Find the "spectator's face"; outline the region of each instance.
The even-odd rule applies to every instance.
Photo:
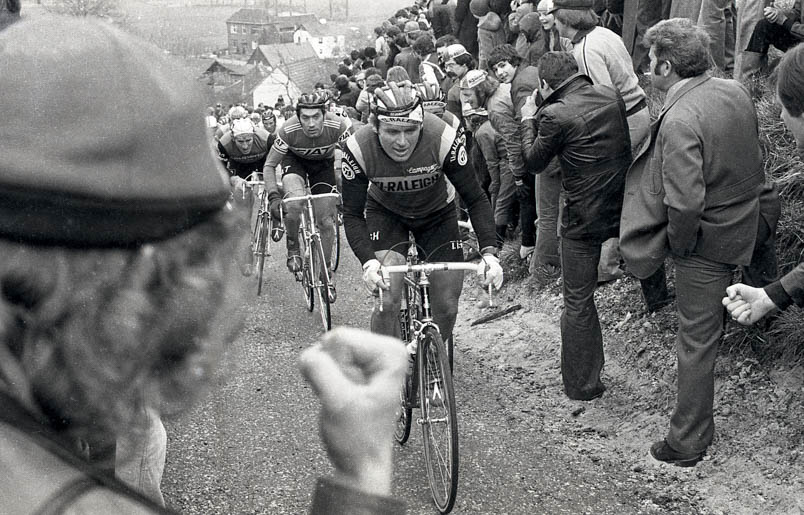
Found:
[[[655,54],[655,48],[651,47],[649,51],[651,77],[652,85],[661,91],[667,91],[672,84],[664,74],[667,70],[669,63],[666,61],[660,61]]]
[[[380,121],[378,127],[378,133],[380,145],[392,160],[396,162],[403,162],[408,160],[414,151],[421,132],[421,125],[417,124],[403,125],[389,123]]]
[[[468,66],[458,64],[453,61],[451,61],[446,64],[446,69],[448,74],[452,75],[453,77],[462,78],[468,71]]]
[[[477,97],[473,89],[460,89],[460,99],[463,104],[467,104],[469,106],[473,109],[477,109],[484,106],[481,106]]]
[[[538,8],[537,12],[542,26],[545,30],[551,30],[556,24],[554,15],[548,13],[547,9]]]
[[[508,61],[501,61],[494,65],[493,70],[498,80],[503,83],[510,83],[513,79],[516,72],[516,67],[512,66]]]
[[[234,140],[236,145],[241,152],[245,154],[250,152],[251,148],[253,144],[253,135],[249,134],[242,134],[235,137]]]
[[[304,108],[300,110],[299,119],[304,133],[307,137],[314,138],[320,136],[323,130],[324,114],[320,109],[312,109]]]
[[[777,94],[776,102],[781,108],[781,119],[793,135],[796,141],[799,155],[804,159],[804,114],[797,117],[793,116],[784,106],[779,99]]]

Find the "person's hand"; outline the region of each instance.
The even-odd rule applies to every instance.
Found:
[[[365,287],[367,288],[369,292],[374,293],[379,287],[387,291],[390,287],[385,282],[380,274],[381,263],[376,259],[372,259],[363,264],[363,279]]]
[[[245,195],[246,190],[247,186],[247,182],[243,179],[235,175],[231,175],[229,178],[230,183],[233,193],[238,194]]]
[[[483,277],[482,284],[487,287],[490,283],[496,290],[499,290],[504,280],[502,268],[497,257],[491,254],[484,254],[477,266],[477,275]]]
[[[768,296],[764,289],[751,287],[741,283],[737,283],[728,287],[726,290],[727,296],[722,299],[722,303],[726,308],[733,320],[743,325],[752,325],[761,319],[768,313],[777,307]]]
[[[270,199],[269,208],[272,217],[276,220],[280,220],[281,216],[281,198],[275,198],[271,200]]]
[[[529,193],[528,189],[525,185],[523,179],[515,179],[515,186],[517,191],[517,195],[519,199],[523,201],[527,200]]]
[[[406,347],[395,339],[356,329],[336,328],[326,334],[320,343],[305,350],[300,357],[300,369],[321,402],[320,421],[321,439],[334,468],[337,478],[355,488],[374,495],[391,495],[393,435],[397,413],[400,408],[400,394],[408,364]]]
[[[779,9],[775,7],[765,7],[763,11],[763,16],[764,14],[765,19],[772,23],[776,23],[779,13]]]
[[[521,117],[522,121],[534,118],[535,115],[538,109],[534,96],[530,94],[526,99],[524,104],[521,110]]]

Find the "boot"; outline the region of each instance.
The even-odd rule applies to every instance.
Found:
[[[505,224],[503,225],[496,225],[496,241],[498,249],[502,249],[504,241],[506,236],[507,230],[507,225]]]
[[[745,50],[743,53],[741,61],[741,65],[739,71],[739,77],[734,77],[744,84],[749,85],[760,73],[767,66],[767,55],[759,52],[753,52]]]

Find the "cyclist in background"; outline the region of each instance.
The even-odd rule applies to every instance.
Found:
[[[233,106],[229,111],[227,115],[227,123],[220,124],[214,135],[215,141],[219,141],[225,134],[231,130],[231,127],[235,120],[248,117],[248,112],[243,106]]]
[[[262,114],[262,121],[264,129],[270,134],[275,134],[277,127],[277,122],[276,115],[272,109],[266,107]]]
[[[286,196],[300,196],[305,194],[305,176],[309,181],[312,194],[329,193],[336,184],[334,169],[334,157],[336,149],[353,133],[350,118],[333,114],[327,110],[328,94],[315,92],[301,95],[297,103],[294,116],[287,120],[278,131],[263,169],[272,172],[281,161],[283,171],[282,182]],[[294,274],[301,270],[302,262],[299,249],[298,232],[303,206],[299,203],[288,204],[285,220],[288,256],[287,267]],[[335,201],[315,202],[314,208],[328,269],[332,266],[330,260],[337,209]],[[272,216],[279,220],[282,196],[279,192],[274,173],[264,173],[265,183]],[[335,284],[330,283],[330,303],[336,300]]]
[[[219,156],[231,174],[230,182],[233,187],[235,198],[238,202],[244,202],[249,214],[253,211],[254,196],[247,188],[245,182],[252,173],[261,174],[270,149],[274,141],[274,136],[261,128],[256,128],[250,119],[246,117],[235,120],[230,131],[225,133],[217,144],[217,148]],[[251,251],[250,246],[245,246],[241,269],[244,276],[250,276],[253,272],[253,255]],[[246,220],[249,225],[244,229],[250,234],[250,219]],[[275,182],[275,173],[270,173],[274,177]]]
[[[392,83],[376,90],[371,121],[346,142],[342,164],[344,224],[349,244],[363,266],[363,280],[370,292],[380,288],[391,292],[383,298],[383,310],[374,309],[371,321],[371,331],[398,337],[398,320],[402,291],[402,277],[395,274],[386,285],[380,274],[380,265],[404,264],[409,232],[413,233],[416,241],[429,261],[464,261],[455,205],[455,191],[448,188],[447,177],[467,204],[484,259],[477,270],[485,275],[485,283],[500,288],[504,274],[498,262],[492,214],[488,199],[479,186],[468,160],[465,142],[456,129],[424,110],[418,91],[408,83]],[[431,276],[433,315],[445,342],[450,342],[463,283],[463,272],[439,272]]]

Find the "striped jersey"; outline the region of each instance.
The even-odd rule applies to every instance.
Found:
[[[322,134],[314,139],[306,136],[296,115],[286,121],[278,131],[272,149],[284,156],[288,151],[303,159],[316,161],[333,158],[336,148],[352,134],[352,125],[350,119],[326,112],[324,118]]]

